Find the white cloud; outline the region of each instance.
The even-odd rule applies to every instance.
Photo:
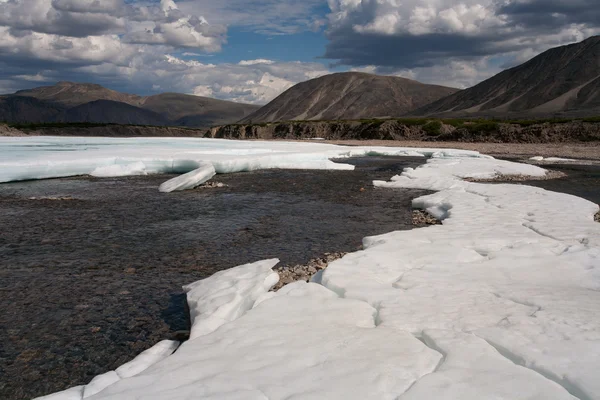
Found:
[[[173,90],[199,95],[246,103],[264,104],[271,100],[285,90],[299,82],[329,73],[327,69],[319,63],[280,62],[240,64],[207,64],[192,60],[184,60],[169,55],[165,60],[150,66],[144,65],[140,70],[136,71],[137,78],[149,79]]]
[[[412,69],[439,66],[445,68],[450,61],[475,62],[483,57],[506,55],[514,57],[514,62],[539,53],[549,48],[582,40],[592,35],[600,33],[600,8],[597,0],[560,1],[554,0],[413,0],[328,0],[331,10],[327,32],[330,42],[327,47],[326,57],[337,60],[340,65],[356,66],[375,65],[382,67]]]
[[[137,44],[155,44],[193,48],[205,51],[219,51],[224,40],[225,28],[221,26],[211,26],[200,14],[186,14],[180,11],[173,0],[161,0],[160,4],[142,6],[134,4],[128,4],[121,0],[9,0],[0,4],[0,26],[8,27],[13,31],[21,31],[24,36],[31,32],[41,34],[51,34],[71,37],[86,38],[91,36],[124,35],[122,41]]]
[[[192,52],[185,52],[181,55],[188,57],[212,57],[215,55],[213,54],[204,54]]]
[[[213,23],[247,28],[255,32],[269,35],[290,34],[306,31],[312,31],[321,29],[325,23],[325,18],[315,13],[316,8],[323,6],[325,0],[203,0],[183,0],[177,3],[180,9],[189,13],[202,13],[207,19]]]
[[[404,1],[390,0],[362,0],[361,2],[344,0],[329,0],[332,11],[329,17],[332,29],[351,22],[353,30],[358,33],[368,33],[389,35],[400,34],[422,35],[429,34],[460,33],[473,35],[491,27],[502,26],[505,22],[501,17],[495,14],[494,0],[462,0],[459,4],[453,1],[435,0],[408,0]]]
[[[248,66],[261,64],[265,64],[270,65],[275,63],[275,61],[264,59],[257,59],[253,60],[243,60],[238,63],[239,65],[244,66]]]
[[[32,82],[48,82],[52,80],[52,78],[44,76],[43,74],[39,73],[38,74],[32,75],[18,75],[14,76],[14,78]]]
[[[203,17],[199,17],[195,15],[183,14],[173,0],[161,0],[159,13],[156,9],[150,9],[154,25],[152,29],[147,28],[148,20],[138,24],[130,24],[139,28],[125,34],[125,41],[132,43],[143,44],[162,44],[176,47],[197,48],[212,52],[221,50],[221,45],[225,40],[224,36],[225,30],[223,27],[211,27]],[[144,8],[144,13],[149,11]]]

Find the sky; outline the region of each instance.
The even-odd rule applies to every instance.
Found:
[[[68,81],[97,83],[116,90],[144,95],[166,92],[180,92],[246,103],[265,104],[296,83],[334,72],[357,71],[400,76],[424,82],[462,88],[470,87],[509,67],[517,65],[550,48],[580,41],[600,33],[600,8],[595,0],[232,0],[0,0],[0,93],[11,93],[17,90]]]

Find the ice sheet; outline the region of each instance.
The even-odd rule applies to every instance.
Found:
[[[366,155],[391,155],[484,157],[476,152],[460,150],[399,148],[391,147],[348,147],[331,145],[320,143],[288,142],[242,141],[211,139],[179,138],[129,138],[0,137],[0,182],[84,175],[103,177],[155,174],[159,173],[186,174],[162,184],[161,191],[185,190],[199,185],[212,177],[211,173],[230,173],[274,168],[352,170],[354,166],[341,163],[334,163],[329,159]]]
[[[133,377],[121,379],[89,398],[97,399],[418,399],[505,400],[600,399],[600,226],[592,219],[599,206],[576,197],[522,185],[471,183],[461,178],[489,178],[498,174],[544,175],[544,169],[477,156],[457,157],[449,151],[435,154],[424,166],[409,170],[387,182],[374,182],[380,187],[429,189],[437,193],[414,200],[415,207],[424,208],[444,220],[442,225],[364,238],[364,249],[333,262],[314,283],[293,283],[275,294],[266,292],[277,280],[270,270],[277,260],[268,260],[237,267],[186,287],[193,325],[192,339],[181,346],[178,351]],[[343,156],[381,151],[351,148]],[[76,388],[66,399],[83,392]],[[326,150],[327,156],[341,150]]]

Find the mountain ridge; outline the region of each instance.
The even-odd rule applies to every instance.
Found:
[[[420,108],[409,114],[416,116],[455,116],[459,117],[472,116],[492,117],[497,116],[530,116],[545,117],[553,115],[560,116],[578,116],[600,114],[600,36],[593,36],[581,42],[549,49],[524,63],[506,70],[470,88],[451,95]]]
[[[204,128],[217,124],[232,123],[260,108],[260,106],[178,93],[164,93],[148,96],[143,96],[115,91],[94,83],[80,83],[61,81],[54,85],[44,86],[18,91],[12,94],[0,96],[0,119],[9,122],[31,123],[48,122],[85,122],[120,123],[144,125],[198,127]]]
[[[399,117],[409,111],[460,90],[437,85],[429,85],[405,78],[370,74],[359,72],[341,72],[327,75],[299,83],[287,90],[257,111],[242,119],[239,123],[248,123],[299,120],[343,120],[367,118]]]

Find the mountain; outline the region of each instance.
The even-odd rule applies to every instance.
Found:
[[[169,125],[169,120],[154,112],[120,102],[107,100],[96,100],[70,108],[57,115],[54,119],[55,122],[59,122],[80,123],[84,122],[95,123],[109,123],[132,125],[141,125],[164,126]]]
[[[255,123],[298,120],[345,120],[384,117],[399,117],[415,109],[458,91],[458,89],[440,86],[423,84],[419,82],[399,77],[385,76],[354,72],[346,72],[328,75],[297,84],[260,109],[240,121],[242,123]]]
[[[411,115],[429,116],[569,116],[600,115],[600,36],[596,36],[579,43],[551,49],[523,64],[505,71],[473,87],[451,95],[414,111]]]
[[[249,104],[237,103],[204,97],[175,93],[165,93],[143,98],[140,107],[155,112],[172,121],[177,121],[177,125],[186,126],[209,126],[230,123],[236,121],[260,108],[259,106]]]
[[[130,105],[137,106],[141,103],[142,97],[135,95],[118,92],[104,87],[98,84],[66,82],[58,82],[56,85],[39,87],[26,90],[17,91],[14,95],[24,97],[32,97],[37,99],[54,103],[67,107],[72,107],[81,105],[96,100],[108,100],[130,104]]]
[[[96,84],[84,83],[60,82],[55,85],[22,90],[10,95],[0,96],[0,121],[25,123],[56,122],[84,122],[153,125],[164,125],[205,128],[217,124],[233,123],[257,110],[259,106],[232,102],[197,96],[173,93],[167,93],[150,96],[141,96],[115,91]]]
[[[65,109],[57,104],[50,103],[30,97],[0,96],[0,121],[23,123],[35,123],[51,121]]]

